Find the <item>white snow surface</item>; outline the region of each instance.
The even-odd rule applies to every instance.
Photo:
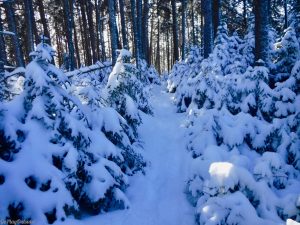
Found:
[[[186,197],[185,190],[188,176],[190,156],[185,147],[184,136],[184,127],[181,125],[185,118],[185,114],[176,113],[176,106],[172,105],[171,95],[158,86],[153,87],[153,95],[150,100],[153,107],[154,115],[141,114],[143,123],[139,128],[140,137],[144,142],[144,157],[149,162],[144,175],[141,173],[129,178],[130,185],[126,192],[129,202],[129,208],[124,210],[120,210],[78,220],[68,218],[67,224],[74,225],[94,225],[98,224],[111,225],[191,225],[195,224],[194,218],[195,210],[189,203]],[[60,224],[60,222],[56,222],[55,224]]]

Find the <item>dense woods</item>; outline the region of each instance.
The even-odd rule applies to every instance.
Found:
[[[173,63],[184,57],[185,53],[191,46],[196,45],[202,47],[204,56],[207,57],[213,48],[218,26],[221,21],[227,23],[229,34],[236,32],[242,36],[254,29],[256,38],[256,48],[255,53],[256,59],[267,60],[268,32],[272,26],[279,36],[287,26],[293,25],[295,29],[299,29],[299,3],[295,1],[274,1],[268,0],[264,1],[248,0],[241,1],[229,0],[204,0],[200,1],[188,0],[177,1],[155,0],[132,0],[128,1],[120,0],[103,1],[99,0],[72,0],[57,1],[16,0],[12,1],[1,1],[1,15],[0,28],[2,33],[0,38],[2,49],[1,60],[7,66],[23,66],[30,61],[29,54],[33,49],[35,44],[39,43],[41,35],[46,36],[57,51],[57,56],[55,60],[58,66],[62,66],[67,70],[73,70],[84,65],[88,65],[111,58],[114,64],[116,59],[116,49],[127,48],[134,52],[135,58],[141,58],[154,65],[161,72],[170,70]]]
[[[163,225],[299,225],[300,217],[300,0],[0,0],[0,224],[48,224]]]

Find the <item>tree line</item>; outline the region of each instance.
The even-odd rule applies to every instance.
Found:
[[[200,46],[205,58],[211,53],[217,33],[217,28],[222,22],[226,22],[230,33],[236,32],[240,35],[245,35],[253,30],[255,34],[255,55],[256,59],[268,60],[268,47],[269,33],[272,29],[280,35],[287,26],[293,25],[299,38],[300,0],[191,0],[47,0],[43,1],[37,0],[0,0],[0,57],[1,65],[12,66],[23,66],[30,61],[30,52],[34,51],[34,47],[42,38],[54,46],[57,51],[57,58],[55,63],[67,70],[73,70],[84,65],[90,65],[100,61],[111,59],[114,65],[117,57],[117,49],[123,48],[131,50],[134,54],[135,58],[144,60],[149,64],[154,64],[159,72],[170,70],[173,64],[180,59],[184,59],[190,46]]]

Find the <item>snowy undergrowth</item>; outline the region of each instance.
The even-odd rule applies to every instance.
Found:
[[[194,225],[194,212],[193,208],[188,202],[184,193],[187,176],[187,172],[190,165],[190,157],[184,149],[186,144],[183,141],[185,129],[181,125],[185,115],[176,113],[176,107],[172,104],[170,94],[166,93],[161,86],[154,86],[151,91],[152,95],[149,101],[152,107],[153,112],[153,116],[142,113],[140,113],[143,122],[138,129],[140,137],[143,141],[144,151],[144,158],[149,163],[145,170],[145,175],[139,174],[129,177],[130,186],[127,190],[126,195],[129,199],[130,205],[129,209],[116,211],[93,217],[85,218],[81,221],[75,220],[70,221],[69,224],[76,225],[93,225],[97,224],[114,225],[184,225]]]
[[[14,99],[0,105],[0,137],[1,141],[0,150],[0,218],[15,220],[21,219],[31,220],[39,224],[51,224],[58,221],[69,221],[68,216],[79,218],[85,215],[96,214],[117,209],[127,208],[129,204],[124,191],[129,185],[127,177],[144,168],[145,163],[141,155],[141,146],[136,132],[126,119],[113,108],[107,106],[107,100],[96,90],[92,88],[87,91],[80,90],[74,93],[82,96],[80,99],[69,93],[79,89],[77,82],[72,83],[60,70],[51,65],[53,50],[48,44],[40,43],[32,54],[34,60],[26,67],[24,91]],[[94,76],[95,88],[101,86]],[[94,81],[89,78],[86,83]],[[135,105],[135,101],[130,103]]]
[[[182,78],[176,87],[175,100],[179,111],[187,111],[186,131],[187,147],[193,156],[191,173],[187,188],[187,197],[196,208],[196,220],[198,224],[283,224],[288,218],[300,222],[300,166],[300,108],[299,77],[300,67],[299,45],[295,40],[295,32],[289,27],[274,53],[274,63],[271,71],[265,67],[263,62],[257,62],[257,66],[251,67],[252,58],[247,55],[247,49],[251,48],[251,42],[246,43],[233,36],[229,38],[223,28],[220,27],[216,46],[209,58],[202,61],[198,74]]]

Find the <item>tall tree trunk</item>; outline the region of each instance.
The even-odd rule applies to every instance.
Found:
[[[34,37],[34,41],[36,45],[39,44],[40,40],[39,33],[36,22],[34,13],[33,0],[29,0],[30,5],[31,9],[31,17],[33,32]]]
[[[122,38],[123,48],[127,49],[129,48],[128,43],[126,31],[126,26],[125,13],[124,11],[125,7],[124,0],[119,0],[120,15],[121,21],[121,26]]]
[[[256,61],[260,59],[266,62],[267,62],[268,58],[268,16],[269,18],[268,11],[268,0],[254,0],[255,20],[255,59]]]
[[[295,31],[297,37],[299,42],[300,42],[300,0],[294,0],[293,9],[293,18],[294,16],[293,21],[295,23],[293,23]]]
[[[115,11],[115,0],[109,0],[108,2],[109,20],[109,24],[111,40],[111,47],[112,63],[113,65],[116,63],[117,57],[117,52],[116,52],[118,47],[117,32],[116,18]]]
[[[194,0],[192,0],[191,13],[191,15],[192,19],[191,17],[192,29],[192,37],[193,45],[196,45],[196,37],[195,26],[195,22],[194,7]]]
[[[150,59],[149,49],[148,26],[149,8],[149,2],[148,0],[144,0],[144,4],[143,17],[142,24],[143,40],[143,44],[144,58],[147,62],[149,65]]]
[[[100,49],[100,29],[99,31],[100,25],[99,27],[100,21],[100,5],[99,7],[100,1],[99,3],[97,2],[101,0],[95,0],[95,6],[96,22],[96,44],[97,58],[101,60]]]
[[[285,30],[288,26],[288,19],[287,4],[287,0],[284,0],[284,24]]]
[[[156,68],[157,68],[159,73],[161,73],[161,69],[160,56],[161,52],[160,54],[160,22],[158,19],[158,23],[157,30],[158,28],[157,35],[157,43],[156,58]]]
[[[74,51],[73,34],[72,36],[73,30],[73,23],[74,25],[73,9],[74,5],[73,0],[64,0],[64,8],[66,24],[66,36],[68,45],[69,55],[69,60],[70,70],[73,71],[75,67]]]
[[[243,21],[244,29],[247,30],[248,29],[247,14],[247,0],[243,0]]]
[[[87,52],[84,50],[86,49],[85,42],[83,27],[82,18],[80,14],[80,12],[79,5],[76,5],[77,14],[78,14],[79,29],[79,33],[81,41],[82,48],[83,52],[83,59],[84,65],[87,61]]]
[[[78,41],[79,43],[79,41],[77,37],[77,32],[76,27],[74,22],[73,20],[74,34],[75,50],[76,54],[77,64],[77,68],[80,68],[81,64],[80,54],[79,49]]]
[[[185,30],[186,26],[186,0],[182,0],[182,60],[186,59],[185,58],[186,38],[185,40],[186,32]]]
[[[101,45],[101,55],[102,61],[105,61],[106,59],[105,41],[104,40],[103,32],[104,28],[103,30],[104,24],[103,19],[101,15],[101,11],[100,14],[100,18],[101,16],[99,26],[100,31],[99,34],[100,35],[99,37]]]
[[[91,49],[90,44],[88,33],[88,26],[87,22],[86,13],[85,7],[84,0],[79,0],[80,4],[81,16],[83,27],[83,37],[85,44],[85,49],[87,60],[85,63],[86,64],[91,65],[92,63]]]
[[[16,60],[17,67],[18,66],[24,66],[24,60],[22,51],[19,40],[19,36],[17,30],[16,22],[15,18],[14,9],[12,3],[8,1],[5,1],[3,4],[5,8],[6,12],[7,19],[8,21],[8,25],[9,31],[13,32],[15,34],[12,36],[14,49]]]
[[[49,38],[49,42],[51,45],[51,39],[47,21],[44,8],[43,1],[38,0],[37,2],[36,0],[37,7],[38,5],[39,13],[40,17],[43,28],[44,35]]]
[[[1,66],[0,70],[4,70],[4,65],[7,64],[7,56],[5,48],[5,41],[2,33],[1,32],[3,31],[2,16],[2,10],[0,7],[0,65],[1,63],[0,68]]]
[[[118,25],[116,25],[116,30],[117,32],[116,31],[117,41],[117,47],[118,45],[117,49],[122,49],[122,45],[121,41],[122,42],[120,38],[121,38],[119,34],[118,27]],[[118,7],[118,1],[116,0],[114,2],[115,13],[115,17],[117,17]],[[117,18],[116,20],[116,24],[117,24]]]
[[[178,61],[179,57],[179,53],[178,38],[178,28],[177,19],[176,4],[176,0],[171,0],[172,10],[172,15],[173,25],[172,23],[173,31],[173,35],[174,51],[174,60],[177,61]]]
[[[221,16],[221,0],[212,0],[213,2],[213,6],[212,4],[213,10],[213,36],[215,40],[216,37],[219,24],[220,26]]]
[[[62,49],[61,51],[62,46],[60,44],[60,39],[59,41],[60,36],[61,36],[59,31],[58,29],[58,25],[56,20],[54,20],[54,27],[56,35],[54,35],[55,40],[57,48],[57,54],[58,64],[59,66],[62,65]]]
[[[139,64],[138,62],[140,57],[138,47],[139,49],[138,39],[137,22],[136,14],[135,10],[136,12],[136,7],[135,0],[130,0],[131,6],[131,13],[133,29],[134,43],[134,49],[135,55],[137,66],[139,66]]]
[[[203,15],[204,22],[203,20],[204,25],[203,34],[203,38],[204,58],[207,58],[212,51],[213,47],[213,38],[212,34],[213,32],[212,15],[212,0],[202,0],[201,2],[201,6]]]
[[[167,67],[168,71],[169,71],[171,67],[170,60],[170,45],[169,38],[170,40],[169,33],[169,29],[167,29],[166,34],[167,38],[166,36],[167,42]]]
[[[87,0],[86,3],[87,15],[88,23],[90,38],[91,47],[93,63],[96,63],[97,61],[96,45],[95,40],[95,35],[93,19],[93,6],[91,2],[91,0]]]
[[[137,35],[138,49],[140,58],[142,59],[146,58],[144,56],[143,43],[142,45],[143,41],[142,24],[142,0],[136,0],[137,18]]]
[[[25,10],[25,14],[26,32],[26,41],[27,46],[26,46],[28,50],[28,54],[34,50],[34,45],[33,28],[33,23],[32,19],[34,18],[33,15],[33,11],[32,4],[31,0],[24,0]]]
[[[154,27],[153,29],[154,25],[154,13],[153,11],[151,18],[151,23],[150,36],[150,40],[149,55],[149,64],[153,64],[151,63],[154,62],[153,57],[154,53],[153,55],[153,39]]]

